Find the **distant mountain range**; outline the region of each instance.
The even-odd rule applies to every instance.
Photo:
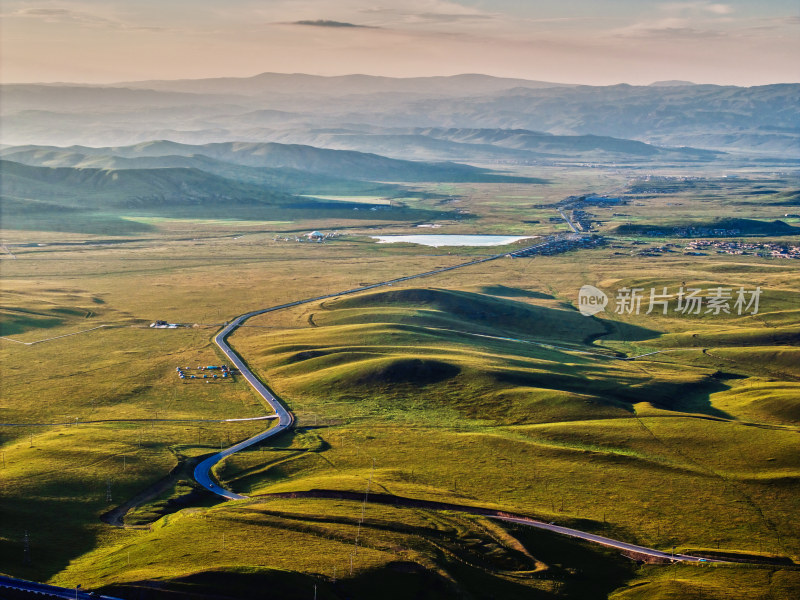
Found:
[[[530,164],[557,161],[608,161],[639,162],[656,160],[669,161],[704,161],[717,159],[723,153],[691,148],[669,148],[656,146],[637,141],[605,136],[583,135],[557,135],[521,129],[424,128],[406,129],[391,129],[371,128],[349,129],[347,128],[281,132],[279,141],[303,143],[333,148],[362,150],[395,157],[412,157],[418,160],[444,159],[465,162]]]
[[[194,145],[236,141],[298,143],[379,153],[398,158],[532,163],[548,160],[708,160],[714,155],[685,152],[686,147],[727,152],[743,157],[800,158],[800,84],[780,84],[747,88],[696,84],[680,81],[657,82],[648,86],[583,86],[472,75],[403,79],[358,75],[326,77],[269,73],[247,78],[131,82],[114,86],[8,84],[2,87],[3,143],[8,144],[119,146],[160,138]]]
[[[250,77],[238,78],[232,77],[186,80],[155,80],[120,83],[118,87],[176,92],[186,92],[198,94],[233,94],[249,96],[259,96],[275,94],[315,94],[339,96],[345,95],[390,93],[397,94],[413,94],[456,97],[479,95],[517,88],[533,89],[569,86],[566,84],[489,76],[480,74],[465,74],[449,76],[398,78],[356,74],[339,76],[321,76],[301,74],[263,73]]]

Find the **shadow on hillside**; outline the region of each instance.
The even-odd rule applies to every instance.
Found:
[[[600,600],[631,579],[635,568],[633,563],[612,550],[600,549],[550,533],[513,525],[507,526],[526,548],[550,567],[536,576],[538,580],[557,582],[559,591],[543,591],[526,584],[532,571],[520,571],[516,578],[497,576],[503,572],[480,563],[492,561],[485,551],[479,555],[469,553],[468,545],[480,540],[454,540],[456,545],[447,544],[449,552],[437,558],[437,564],[448,574],[445,578],[438,569],[409,560],[395,560],[378,567],[360,571],[354,576],[348,576],[346,558],[342,559],[336,577],[332,566],[329,572],[317,574],[262,568],[235,568],[203,571],[186,576],[167,580],[143,581],[108,586],[99,590],[104,594],[139,600],[228,600],[267,597],[285,600],[304,600],[312,597],[321,600],[344,600],[350,598],[380,598],[384,600],[443,600],[464,598],[467,589],[471,599],[480,600],[499,598],[510,600],[556,600],[560,598],[583,598],[587,600]],[[517,563],[529,562],[529,557],[513,551]],[[461,556],[466,550],[468,554],[467,561]]]
[[[96,529],[86,526],[87,522],[95,523],[95,512],[88,505],[85,497],[78,497],[75,487],[62,479],[54,478],[46,493],[59,488],[72,488],[69,493],[72,497],[54,497],[46,499],[35,497],[24,497],[6,495],[0,502],[0,512],[3,516],[3,534],[0,538],[0,564],[3,572],[21,578],[37,581],[44,581],[66,568],[71,560],[89,552],[96,546]],[[24,538],[28,534],[28,551],[26,556]],[[99,496],[101,492],[95,489],[95,495]]]
[[[663,332],[623,322],[592,316],[591,319],[603,328],[603,332],[589,335],[582,342],[589,345],[600,339],[611,341],[626,341],[630,342],[650,340],[661,336]]]
[[[518,297],[522,298],[541,299],[553,299],[553,296],[545,293],[527,290],[520,288],[510,287],[503,285],[494,285],[492,286],[484,286],[479,288],[479,292],[483,294],[508,298],[514,298]]]
[[[710,376],[700,381],[673,381],[653,378],[643,383],[639,382],[629,385],[624,381],[612,376],[602,379],[597,378],[594,367],[590,365],[572,365],[571,373],[557,373],[552,371],[544,373],[515,370],[492,371],[491,375],[498,383],[520,387],[557,390],[600,398],[612,405],[623,407],[632,412],[632,404],[648,402],[659,408],[670,411],[695,413],[720,418],[731,419],[730,415],[712,406],[709,398],[712,394],[730,389],[723,379],[716,376]]]
[[[378,309],[382,307],[402,307],[410,310],[409,314],[417,318],[413,310],[425,309],[437,311],[451,321],[441,323],[442,327],[461,330],[469,330],[483,334],[510,335],[526,339],[590,345],[594,340],[606,336],[616,339],[634,341],[650,339],[659,336],[661,332],[634,325],[582,316],[573,306],[563,309],[540,306],[497,296],[473,292],[431,288],[407,288],[392,290],[385,290],[337,299],[327,303],[325,308],[331,311],[339,309]],[[531,297],[539,293],[502,286],[494,286],[487,289],[498,289],[504,293],[509,290],[520,297]],[[353,324],[359,321],[360,317],[348,319],[347,323]],[[392,317],[387,310],[387,323],[394,322]],[[433,326],[429,317],[424,326]],[[402,323],[408,325],[414,322],[406,319]]]

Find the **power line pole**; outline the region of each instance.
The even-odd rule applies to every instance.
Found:
[[[24,533],[24,539],[23,562],[26,566],[31,564],[30,550],[29,535],[26,529]]]
[[[365,495],[362,504],[362,509],[361,514],[358,525],[356,539],[355,544],[355,548],[356,552],[357,552],[360,535],[362,524],[365,518],[365,511],[374,470],[375,459],[372,457],[372,466],[370,474],[365,491]]]
[[[111,485],[111,481],[109,477],[109,479],[107,479],[106,498],[106,503],[111,503],[112,501]]]

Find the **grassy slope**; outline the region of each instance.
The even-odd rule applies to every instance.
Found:
[[[155,168],[111,169],[31,166],[4,160],[0,166],[3,174],[2,191],[3,200],[2,221],[6,229],[58,231],[123,235],[154,230],[150,225],[125,219],[131,215],[158,217],[217,218],[252,220],[290,220],[309,217],[371,220],[377,217],[387,221],[420,221],[447,216],[441,211],[411,209],[404,206],[383,207],[379,214],[368,210],[369,206],[347,201],[334,202],[298,196],[285,190],[298,190],[297,174],[278,177],[271,181],[244,176],[235,170],[222,176],[196,168]],[[344,180],[332,180],[322,188],[326,191],[347,195],[353,188]],[[313,192],[313,183],[305,192]]]
[[[710,408],[742,420],[755,420],[792,425],[771,389],[791,390],[792,360],[775,360],[775,348],[738,342],[768,323],[776,336],[792,332],[797,272],[753,259],[709,258],[693,262],[671,256],[660,263],[600,251],[527,261],[502,261],[436,277],[437,289],[490,292],[534,307],[496,326],[501,336],[546,333],[548,342],[579,343],[597,330],[590,319],[562,329],[547,315],[563,316],[579,285],[673,285],[682,280],[766,287],[764,316],[740,321],[616,316],[615,333],[599,343],[625,353],[685,344],[691,349],[631,364],[443,331],[454,328],[447,304],[409,302],[363,307],[332,304],[272,315],[235,334],[234,342],[280,388],[300,418],[300,432],[266,452],[256,450],[230,461],[220,473],[244,490],[288,491],[330,486],[363,491],[375,457],[374,487],[411,496],[484,504],[494,503],[660,547],[704,547],[798,555],[792,516],[798,512],[795,432],[707,419]],[[20,474],[3,494],[4,510],[15,524],[0,541],[4,564],[17,575],[68,583],[187,576],[180,585],[220,580],[214,573],[235,571],[234,562],[273,569],[308,556],[304,545],[269,544],[268,531],[288,529],[276,519],[253,526],[230,512],[236,505],[198,510],[193,518],[168,520],[152,534],[109,530],[95,524],[105,508],[105,480],[111,475],[114,496],[133,493],[175,464],[170,445],[189,455],[208,452],[228,435],[224,429],[203,426],[199,445],[195,426],[147,428],[140,455],[137,429],[80,426],[36,432],[32,450],[25,430],[2,430],[8,468]],[[23,260],[3,262],[4,276],[21,292],[13,307],[27,309],[26,302],[81,309],[96,296],[105,302],[98,314],[120,324],[162,318],[193,322],[217,322],[250,309],[459,261],[445,253],[344,242],[328,245],[295,245],[291,256],[267,234],[242,238],[137,243],[122,247],[14,249]],[[117,329],[29,347],[0,341],[3,364],[16,368],[4,381],[4,413],[26,419],[93,412],[109,414],[249,414],[255,400],[245,387],[175,390],[174,364],[218,361],[208,344],[210,330],[144,331]],[[335,399],[336,379],[321,385],[312,372],[315,358],[286,363],[293,353],[341,348],[344,344],[323,332],[348,332],[355,327],[372,358],[343,354],[366,375],[375,372],[368,360],[406,360],[419,345],[430,359],[460,366],[454,378]],[[790,570],[736,568],[723,570],[680,568],[668,572],[645,570],[636,575],[642,584],[623,593],[650,592],[650,597],[756,597],[770,589],[774,598],[789,597],[796,583]],[[611,363],[632,382],[653,390],[666,375],[724,372],[741,378],[714,378],[726,389],[705,391],[691,406],[657,408],[644,400],[601,404],[561,385],[560,361],[570,360],[590,378],[614,380],[620,372],[605,372]],[[207,543],[206,533],[250,534],[255,543],[234,558]],[[435,572],[440,567],[464,585],[478,573],[454,567],[440,552],[424,550],[412,557]],[[83,328],[94,319],[76,318],[14,335],[26,341]],[[376,570],[357,567],[355,581],[390,577],[397,549],[380,555]],[[269,581],[322,582],[333,568],[308,563],[299,579],[280,574]],[[486,366],[529,374],[522,383],[481,379]],[[490,334],[496,320],[458,316],[458,329]],[[494,391],[492,414],[481,418],[470,393]],[[27,528],[32,536],[33,567],[21,566],[21,537]],[[48,521],[39,509],[52,500],[70,509]],[[559,563],[543,553],[555,543],[548,541],[530,551],[547,564]],[[560,575],[544,597],[569,595]],[[318,502],[308,512],[336,515],[335,503]],[[392,540],[400,549],[424,543],[412,536]],[[347,564],[349,542],[329,548]],[[599,589],[596,574],[580,575],[586,589]],[[330,534],[318,531],[308,543],[331,544]],[[69,294],[42,294],[37,280]],[[517,305],[487,300],[481,311]],[[292,390],[291,369],[308,371]],[[79,477],[54,477],[77,464]],[[341,508],[349,518],[361,514],[358,505]],[[119,453],[129,456],[126,472],[120,474]],[[701,345],[691,344],[692,332],[704,337]],[[52,483],[73,481],[62,493]],[[286,505],[287,512],[304,512],[298,504]],[[475,586],[492,589],[496,578]],[[567,566],[577,570],[597,559]],[[656,338],[642,331],[671,332]],[[64,536],[49,535],[57,523]],[[525,315],[542,323],[528,327]],[[110,339],[120,352],[108,353]],[[265,463],[282,463],[266,472]]]
[[[125,158],[111,154],[89,155],[69,149],[33,146],[7,149],[0,153],[7,160],[34,166],[113,170],[122,169],[193,168],[240,182],[265,185],[290,193],[303,194],[348,193],[356,195],[375,195],[402,196],[407,191],[400,186],[351,180],[329,175],[317,174],[290,168],[279,168],[249,167],[202,156],[152,156]]]
[[[603,517],[626,529],[639,522],[638,540],[665,547],[671,537],[702,546],[723,543],[754,547],[753,531],[739,538],[740,522],[762,517],[736,504],[753,492],[755,467],[739,465],[741,442],[761,453],[758,479],[793,477],[798,471],[791,452],[793,433],[766,430],[757,434],[748,428],[698,417],[722,412],[710,404],[709,395],[729,388],[727,382],[714,377],[712,366],[690,366],[650,361],[631,363],[534,347],[519,343],[453,335],[431,316],[430,303],[401,310],[399,320],[407,322],[416,311],[423,316],[419,327],[393,325],[399,307],[387,305],[383,324],[376,324],[370,306],[382,305],[380,292],[362,300],[365,326],[352,325],[357,297],[308,308],[294,318],[296,323],[308,322],[309,312],[317,326],[241,341],[243,351],[291,405],[294,398],[323,418],[339,424],[323,439],[332,446],[323,463],[312,454],[295,458],[297,462],[263,473],[243,457],[234,459],[222,475],[236,480],[236,468],[243,468],[245,491],[336,486],[356,490],[364,469],[361,449],[380,463],[381,484],[396,493],[454,495],[477,502],[500,498],[518,509],[550,514],[574,511],[602,523]],[[689,511],[700,523],[720,509],[713,497],[740,516],[705,541],[698,529],[661,530]],[[705,438],[715,447],[713,458],[683,448],[685,438]],[[542,314],[536,320],[512,319],[530,337],[549,328]],[[430,300],[442,292],[404,289],[386,295]],[[594,324],[584,319],[586,330],[571,327],[561,343],[580,343]],[[619,494],[639,500],[641,512],[618,506]],[[508,464],[528,465],[530,480],[520,480],[518,471],[506,472]],[[436,464],[420,463],[414,455],[436,453]],[[368,422],[384,423],[365,437],[358,434]],[[475,322],[461,316],[460,330],[469,330]],[[465,477],[462,464],[470,464],[480,472]],[[792,501],[785,495],[776,511],[788,510]],[[561,311],[551,309],[550,320],[560,324]],[[772,524],[761,522],[762,535],[769,537]],[[472,307],[463,294],[458,305]],[[577,468],[572,463],[577,456],[585,457]],[[655,520],[650,511],[657,506],[660,514]],[[479,332],[486,322],[476,318]],[[436,442],[428,435],[437,430]]]

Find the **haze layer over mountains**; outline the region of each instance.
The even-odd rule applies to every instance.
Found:
[[[7,145],[35,144],[56,145],[118,146],[163,139],[190,144],[234,141],[287,143],[377,153],[396,158],[526,164],[566,158],[637,160],[712,160],[715,153],[687,151],[685,147],[757,157],[800,158],[800,84],[782,84],[745,88],[732,86],[698,85],[679,81],[658,83],[648,86],[581,86],[474,75],[404,79],[359,75],[335,77],[266,73],[254,77],[132,82],[109,86],[66,84],[10,84],[2,88],[3,143]]]

